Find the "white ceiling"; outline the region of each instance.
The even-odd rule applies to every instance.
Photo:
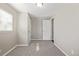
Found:
[[[9,4],[12,6],[17,10],[20,12],[28,12],[33,15],[38,17],[49,16],[53,16],[56,9],[56,7],[54,7],[58,4],[50,3],[45,3],[44,2],[43,7],[38,7],[34,4],[36,3],[21,3],[23,4],[20,3],[18,4]]]

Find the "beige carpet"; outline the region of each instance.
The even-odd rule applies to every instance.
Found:
[[[66,56],[51,42],[53,41],[41,40],[36,40],[38,41],[33,40],[29,46],[19,46],[15,48],[17,49],[15,49],[6,56]]]

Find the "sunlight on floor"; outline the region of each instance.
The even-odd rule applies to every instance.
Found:
[[[38,52],[40,49],[39,43],[36,43],[36,51]]]

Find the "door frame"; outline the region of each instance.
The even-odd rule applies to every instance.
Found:
[[[50,20],[51,22],[51,39],[54,43],[54,18],[50,17],[52,18],[46,20]],[[41,25],[42,29],[42,41],[43,39],[43,22],[44,18],[42,21],[42,27]]]

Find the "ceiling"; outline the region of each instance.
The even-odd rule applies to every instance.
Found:
[[[36,4],[34,3],[20,3],[16,4],[17,3],[13,4],[9,4],[12,6],[17,10],[20,12],[27,12],[31,14],[32,15],[39,17],[49,16],[53,16],[56,9],[56,7],[54,7],[58,4],[52,3],[43,3],[43,6],[41,7],[36,6]]]

